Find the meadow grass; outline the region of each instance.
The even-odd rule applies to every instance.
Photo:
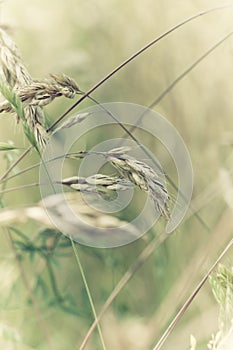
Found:
[[[224,10],[224,5],[216,1],[217,10],[204,11],[201,3],[170,3],[147,1],[143,3],[103,1],[97,5],[91,0],[84,4],[71,0],[56,7],[55,0],[43,8],[36,2],[25,11],[14,4],[18,20],[9,2],[3,5],[6,16],[17,23],[24,23],[24,31],[17,40],[24,51],[24,59],[5,27],[1,27],[1,91],[4,98],[0,106],[2,127],[1,132],[1,216],[2,236],[0,273],[2,280],[0,341],[3,348],[74,349],[177,349],[188,348],[191,334],[190,349],[222,349],[232,336],[232,263],[229,252],[233,228],[231,192],[232,167],[231,100],[232,83],[229,77],[232,73],[231,52],[232,17],[230,4]],[[164,232],[164,221],[160,220],[144,237],[129,245],[113,249],[98,249],[75,244],[48,223],[39,201],[37,162],[50,134],[62,121],[65,128],[69,127],[63,119],[82,103],[90,105],[93,92],[98,103],[110,100],[128,101],[157,107],[158,111],[166,115],[181,133],[190,151],[195,175],[194,198],[189,214],[174,234],[168,237]],[[61,182],[65,187],[110,195],[117,189],[127,191],[128,187],[135,186],[151,195],[157,208],[168,220],[177,178],[171,159],[151,136],[145,137],[140,131],[120,128],[109,133],[97,129],[93,135],[86,135],[84,142],[86,150],[94,142],[104,141],[106,137],[131,136],[148,147],[162,162],[166,170],[167,184],[161,183],[146,159],[135,159],[120,150],[103,155],[113,166],[110,171],[115,175],[95,174],[90,178],[78,178],[75,173],[76,166],[68,158],[66,165],[71,176],[65,176]],[[221,251],[228,254],[228,259],[211,278],[211,286],[206,282]],[[118,223],[129,218],[140,205],[140,194],[135,199],[135,207],[116,219]],[[82,213],[96,222],[101,216],[85,209]],[[81,122],[86,117],[81,114],[72,123]],[[82,94],[73,104],[68,100]],[[220,320],[218,324],[218,302],[220,306]],[[52,39],[45,42],[46,32]],[[13,138],[11,130],[13,123],[15,129]],[[62,73],[49,75],[54,70]],[[59,36],[53,27],[59,28]],[[212,288],[216,301],[211,295]]]

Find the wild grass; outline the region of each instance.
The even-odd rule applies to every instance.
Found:
[[[223,345],[232,335],[232,262],[230,251],[233,226],[231,193],[232,166],[231,145],[221,144],[222,136],[232,128],[231,102],[231,47],[232,21],[231,6],[216,2],[217,9],[203,10],[203,3],[172,2],[168,3],[148,1],[144,3],[128,1],[116,4],[112,1],[78,3],[70,0],[58,8],[53,0],[42,9],[38,3],[17,11],[17,19],[10,3],[4,3],[4,10],[19,28],[9,36],[3,26],[1,30],[1,91],[5,100],[1,103],[1,123],[1,187],[1,267],[6,266],[7,276],[2,273],[0,343],[2,348],[75,349],[177,349],[188,348],[191,333],[191,349],[223,349]],[[180,131],[190,151],[195,173],[194,201],[186,218],[177,231],[168,238],[164,233],[164,222],[160,221],[141,239],[124,247],[113,249],[99,249],[82,246],[71,241],[52,226],[39,202],[37,162],[50,134],[57,128],[69,128],[75,123],[82,123],[88,116],[82,112],[67,123],[64,118],[82,103],[90,104],[89,96],[99,103],[108,100],[123,100],[157,107]],[[133,137],[152,151],[163,164],[167,180],[164,184],[146,160],[129,157],[126,150],[110,150],[102,155],[113,165],[109,174],[101,173],[85,178],[76,176],[78,160],[66,159],[69,175],[63,177],[62,184],[78,196],[80,190],[100,194],[111,198],[115,191],[126,191],[135,185],[139,190],[139,198],[135,197],[135,209],[140,208],[141,192],[149,193],[154,200],[156,208],[169,219],[169,207],[173,205],[171,198],[176,192],[169,180],[177,183],[175,170],[161,146],[151,138],[124,125],[128,132],[122,128],[105,134],[102,130],[95,130],[95,142],[116,136]],[[78,202],[77,197],[74,201],[79,211],[96,225],[101,217]],[[228,256],[225,265],[220,265],[211,278],[211,286],[206,282],[221,252]],[[115,222],[110,214],[104,221],[116,226],[131,216],[130,212],[124,217],[115,217]],[[57,20],[60,35],[54,33],[56,40],[45,41],[45,34],[53,32]],[[86,135],[83,150],[87,151],[93,140],[92,135]],[[12,136],[12,114],[16,115],[15,131]],[[24,51],[24,61],[15,44],[15,40]],[[52,71],[63,72],[44,79]],[[72,105],[68,100],[82,94]],[[28,39],[31,34],[34,38],[32,47]],[[20,207],[15,204],[17,200],[26,205]],[[33,11],[44,15],[37,18]],[[24,23],[24,33],[20,28],[20,23]],[[84,64],[77,67],[77,59]],[[221,310],[218,324],[218,306]],[[27,65],[35,78],[28,73]],[[211,287],[217,301],[211,295]]]

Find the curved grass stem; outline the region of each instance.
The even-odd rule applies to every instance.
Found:
[[[221,260],[226,254],[232,246],[233,244],[233,238],[227,245],[216,260],[209,270],[202,279],[196,287],[192,293],[183,305],[163,334],[162,336],[157,343],[153,348],[153,350],[160,350],[171,333],[188,308],[191,304],[194,299],[200,291],[210,275],[216,267]]]
[[[100,325],[97,319],[97,315],[94,304],[91,294],[86,278],[81,262],[79,255],[79,253],[77,247],[72,239],[70,239],[71,241],[72,247],[75,255],[76,261],[78,265],[83,281],[86,291],[89,301],[92,311],[96,324],[98,331],[100,339],[102,346],[103,349],[106,350],[106,348]]]
[[[148,107],[148,108],[152,108],[158,104],[173,88],[193,70],[200,63],[211,53],[226,40],[233,34],[233,31],[231,31],[221,39],[202,55],[196,60],[186,69],[170,83],[170,85],[165,89],[159,95]],[[6,178],[10,180],[10,179],[25,173],[26,172],[31,170],[40,165],[40,163],[36,164],[25,169],[12,176],[7,178],[9,174],[20,162],[29,152],[32,148],[33,147],[29,147],[19,158],[15,163],[10,166],[0,179],[0,183],[7,180],[6,179]],[[86,94],[89,94],[87,93],[82,93],[87,97],[94,102],[100,104],[97,100],[92,97]],[[133,131],[136,127],[136,125],[130,129],[126,129],[125,132],[127,134],[132,133]],[[143,115],[138,119],[137,124],[143,117]]]
[[[0,181],[1,182],[6,179],[9,173],[23,160],[33,147],[31,146],[29,147],[28,147],[18,159],[9,167],[5,173],[1,176]]]
[[[165,240],[168,236],[164,233],[153,239],[146,247],[139,256],[132,264],[127,271],[120,280],[115,287],[102,307],[101,311],[95,318],[95,320],[89,329],[78,350],[84,350],[87,344],[91,337],[93,332],[98,325],[103,316],[107,310],[116,298],[117,296],[134,275],[140,268],[148,259],[152,254]]]
[[[77,101],[69,108],[54,122],[50,126],[46,131],[50,131],[62,120],[75,108],[93,92],[95,91],[108,80],[119,71],[141,54],[161,40],[179,28],[192,21],[200,17],[212,12],[225,9],[229,7],[233,7],[233,3],[227,4],[215,7],[205,10],[185,19],[160,35],[140,49],[114,69],[101,80],[91,88]]]

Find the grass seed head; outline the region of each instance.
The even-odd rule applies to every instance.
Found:
[[[0,28],[0,76],[5,83],[10,87],[19,98],[23,104],[25,119],[29,127],[34,134],[35,138],[40,146],[43,148],[47,141],[48,136],[46,130],[45,116],[42,108],[52,102],[57,97],[63,96],[67,98],[74,98],[75,95],[81,93],[76,81],[64,74],[51,75],[50,78],[38,80],[33,80],[26,68],[23,64],[20,53],[14,42],[4,30],[3,28]],[[15,113],[15,109],[11,102],[7,99],[0,104],[0,113]],[[20,121],[20,116],[17,116],[17,121]]]
[[[143,162],[139,161],[134,158],[129,156],[125,152],[126,150],[123,146],[122,148],[116,149],[111,150],[104,155],[110,163],[115,167],[124,178],[128,180],[134,184],[142,190],[148,192],[154,203],[157,211],[169,220],[170,214],[169,208],[167,202],[169,198],[168,192],[165,186],[160,180],[160,176],[147,164]]]
[[[113,177],[102,174],[96,174],[86,178],[82,177],[78,177],[76,176],[68,178],[62,180],[61,184],[68,186],[73,189],[80,192],[99,193],[111,196],[111,192],[122,191],[128,190],[132,187],[132,183],[124,179],[117,177]]]

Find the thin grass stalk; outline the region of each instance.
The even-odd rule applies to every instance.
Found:
[[[162,171],[159,164],[158,163],[155,159],[151,157],[151,155],[144,146],[144,145],[140,143],[137,139],[132,133],[131,130],[126,128],[110,111],[106,109],[104,105],[103,105],[94,98],[88,95],[87,97],[101,107],[107,114],[111,116],[126,133],[128,135],[129,135],[132,140],[142,149],[145,154],[153,163],[156,166]],[[175,190],[180,193],[181,196],[184,201],[187,202],[187,198],[185,196],[179,189],[175,183],[172,179],[167,173],[166,177],[168,181]],[[209,227],[197,212],[193,212],[196,218],[205,229],[207,232],[211,231]]]
[[[206,198],[201,195],[197,197],[192,200],[192,207],[195,212],[199,211],[212,200],[221,194],[222,194],[222,188],[218,186],[220,180],[216,180],[211,183],[209,183],[205,190],[206,195],[204,196],[208,196]],[[40,163],[38,163],[24,169],[2,181],[0,181],[0,183],[5,183],[9,180],[10,180],[27,172],[34,169],[39,166],[40,166]],[[0,192],[0,194],[3,194],[9,192],[9,190],[5,188],[3,188]],[[189,219],[193,214],[193,212],[188,212],[186,216],[185,220]],[[20,185],[22,186],[15,187],[14,190],[20,190],[25,185]],[[31,186],[37,186],[40,184],[36,183],[35,184],[31,184]],[[51,161],[56,160],[59,158],[57,157],[56,158],[49,160]],[[233,176],[233,171],[230,171],[229,174]],[[63,157],[65,156],[61,156],[59,157]]]
[[[79,268],[83,281],[86,291],[89,301],[92,311],[94,318],[97,323],[97,327],[99,335],[103,350],[106,350],[106,348],[100,325],[98,321],[97,320],[97,315],[92,297],[87,281],[82,264],[80,258],[79,253],[77,247],[71,237],[70,239],[75,256],[77,264]]]
[[[88,94],[87,92],[86,97]],[[222,7],[221,6],[221,8],[222,8]],[[135,55],[135,57],[136,57],[136,56]],[[73,108],[74,108],[74,107],[73,106]]]
[[[171,333],[190,305],[208,279],[211,274],[221,260],[226,254],[232,246],[233,244],[233,238],[227,245],[224,249],[211,267],[202,279],[189,297],[183,305],[163,334],[157,343],[153,348],[153,350],[160,350]]]
[[[132,61],[142,53],[159,41],[177,29],[181,27],[187,23],[193,20],[206,14],[233,6],[233,4],[226,4],[224,5],[208,9],[197,14],[192,16],[171,28],[167,31],[139,50],[122,63],[91,88],[76,102],[68,109],[53,123],[50,126],[47,130],[47,132],[50,131],[63,119],[76,107],[92,93],[96,90],[102,85],[110,78],[129,63]],[[171,89],[163,92],[163,98]],[[9,170],[6,176],[4,174],[4,179],[14,167]],[[26,156],[28,149],[27,149],[22,159]],[[177,82],[181,80],[183,76],[179,79]],[[172,84],[174,85],[174,81]]]
[[[131,269],[131,274],[128,273],[128,270],[126,273],[122,278],[119,283],[114,290],[108,299],[103,308],[98,316],[98,320],[100,320],[107,309],[111,304],[118,294],[129,280],[133,277],[133,274],[138,270],[136,269]],[[154,245],[153,247],[154,242],[153,241],[144,249],[152,253],[153,253]],[[93,324],[88,334],[88,337],[90,337],[94,329],[95,329],[96,323],[93,323]],[[148,259],[150,255],[147,255],[143,262],[143,263]],[[135,262],[135,264],[138,264],[138,262]],[[141,252],[143,253],[145,257],[145,253]],[[141,266],[137,267],[140,268],[140,267]],[[117,293],[116,291],[117,289]]]
[[[96,319],[90,327],[79,348],[79,350],[84,350],[92,335],[97,325],[101,320],[107,310],[113,302],[117,296],[134,275],[153,253],[165,240],[168,236],[165,234],[160,234],[159,236],[154,238],[146,247],[133,264],[129,268],[126,273],[125,273],[107,299],[102,308]],[[161,347],[154,347],[153,350],[160,350],[166,339],[174,328],[179,319],[180,319],[192,301],[198,293],[214,269],[222,258],[226,254],[233,244],[233,240],[231,240],[207,273],[195,289],[194,291],[185,303],[175,318],[172,322],[169,327],[160,339],[156,345]]]
[[[88,285],[82,265],[81,261],[78,254],[77,247],[76,248],[71,238],[70,241],[71,239],[72,248],[76,257],[76,260],[78,264],[82,277],[85,287],[90,303],[94,316],[96,316],[96,313],[92,299]],[[29,184],[20,186],[13,188],[7,189],[0,191],[0,195],[2,196],[3,194],[11,192],[17,190],[28,188],[37,187],[42,184],[36,183],[32,184]],[[54,278],[52,278],[52,275],[50,262],[47,258],[48,273],[49,272],[51,278],[53,290],[59,299],[60,295],[56,285],[55,282]],[[98,327],[100,338],[103,348],[103,350],[106,350],[102,334],[100,327]],[[25,284],[30,292],[30,296],[34,297],[32,292],[28,283],[27,284],[26,276],[23,276],[23,280],[25,280]],[[54,243],[52,250],[54,251],[59,242],[59,236]],[[47,171],[46,165],[44,162],[43,164]],[[31,298],[34,305],[35,300]],[[52,183],[52,187],[55,194],[55,192],[54,188]],[[49,176],[50,181],[52,182],[52,181]],[[12,245],[13,245],[13,241],[11,240],[12,241]],[[45,338],[48,340],[48,337]],[[52,347],[49,348],[52,349]]]
[[[233,34],[233,31],[231,31],[219,41],[215,44],[207,51],[196,60],[176,78],[172,81],[168,87],[148,106],[148,108],[152,108],[158,104],[180,81],[184,78],[208,56],[219,46]],[[30,149],[28,148],[25,152],[25,154],[22,154],[18,160],[10,166],[8,170],[4,173],[0,179],[1,183],[7,176],[21,160],[21,156],[23,158],[22,159],[28,154]],[[40,163],[36,164],[38,165],[34,165],[27,168],[23,170],[9,178],[10,179],[17,176],[22,174],[40,165]],[[99,105],[102,105],[97,100],[90,96],[86,96],[88,98],[94,102]],[[128,131],[132,133],[136,126],[132,126],[132,128],[126,131],[125,131],[128,135]],[[142,119],[144,114],[138,119],[137,123]],[[84,91],[83,94],[85,94]]]
[[[20,190],[24,190],[25,189],[38,187],[41,185],[38,183],[30,183],[32,184],[27,184],[14,187],[13,187],[6,189],[0,190],[0,195],[2,195],[13,192]]]
[[[199,17],[212,12],[215,11],[227,8],[233,6],[232,4],[226,4],[221,6],[220,6],[205,10],[205,11],[200,12],[197,14],[192,16],[171,28],[167,31],[142,48],[126,60],[107,75],[90,89],[75,103],[55,121],[47,130],[48,131],[52,130],[61,120],[79,104],[93,92],[100,86],[116,73],[130,62],[136,58],[138,56],[156,43],[180,27],[193,20]],[[164,95],[159,99],[163,98],[170,90],[171,88],[170,86],[167,90],[162,93]],[[179,77],[181,78],[177,78],[178,82],[183,76]],[[176,84],[177,83],[173,82],[172,85]],[[28,150],[24,151],[27,152]]]
[[[107,310],[118,294],[114,292],[117,288],[119,294],[122,289],[123,289],[128,282],[133,276],[130,276],[130,278],[127,278],[128,272],[128,270],[123,276],[111,294],[108,299],[104,304],[98,316],[98,321],[100,321],[104,314]],[[94,322],[88,331],[88,332],[83,342],[87,344],[87,343],[91,337],[92,334],[96,326],[96,325]],[[145,249],[146,251],[147,249],[150,253],[151,255],[153,252],[152,250],[151,252],[150,245],[153,250],[154,241],[157,239],[155,238],[152,242],[151,241]],[[143,265],[146,261],[150,256],[149,254],[148,254],[143,262]],[[185,221],[187,221],[188,217],[187,218],[186,216]],[[133,272],[135,273],[138,271],[136,270]],[[132,267],[128,268],[131,269],[131,268]],[[136,265],[136,260],[135,263]]]
[[[208,50],[196,60],[182,73],[174,80],[171,83],[152,103],[148,106],[148,108],[152,108],[160,102],[178,83],[201,62],[211,53],[225,41],[233,34],[233,31],[231,31],[216,43]],[[136,124],[129,129],[125,130],[126,134],[122,137],[129,135],[141,148],[141,145],[137,139],[133,136],[133,132],[137,126],[137,125],[143,118],[146,113],[145,111],[138,120]],[[210,231],[210,229],[203,220],[197,212],[194,212],[194,214],[200,223],[205,227],[207,231]],[[168,180],[176,191],[178,191],[178,189],[176,185],[173,181],[169,176],[170,175],[166,175],[166,176]],[[101,105],[98,101],[90,96],[87,97],[96,103]],[[147,151],[147,150],[143,148],[143,149],[147,156],[150,156]],[[123,129],[127,129],[120,123],[119,123]]]
[[[2,181],[5,180],[9,174],[25,157],[32,149],[33,147],[31,146],[29,147],[28,147],[18,159],[11,165],[1,177],[0,180],[0,182],[4,182]]]
[[[131,265],[127,271],[120,280],[115,287],[102,307],[102,309],[89,329],[78,350],[84,350],[94,331],[100,322],[100,321],[107,310],[116,298],[117,296],[134,275],[143,265],[157,248],[163,243],[168,236],[165,234],[161,234],[153,239],[146,247],[135,261]]]
[[[222,242],[228,242],[231,238],[231,234],[233,230],[233,222],[231,223],[232,212],[230,209],[226,209],[226,210],[219,220],[217,225],[214,229],[211,234],[211,240],[209,240],[209,235],[205,235],[202,246],[201,250],[199,249],[195,251],[185,268],[179,276],[175,283],[166,295],[162,302],[156,310],[156,312],[147,324],[149,329],[155,329],[153,342],[150,347],[151,348],[154,342],[154,339],[159,337],[164,331],[172,317],[168,315],[167,310],[174,310],[174,300],[176,300],[176,305],[182,305],[187,298],[187,291],[184,290],[184,286],[190,285],[190,276],[203,276],[206,272],[205,262],[206,262],[208,257],[216,256],[216,248],[218,249],[217,241],[220,234]],[[196,286],[197,282],[195,282],[192,289]]]
[[[26,168],[17,172],[17,173],[8,177],[7,177],[10,173],[20,162],[29,152],[31,149],[32,148],[27,148],[23,154],[10,166],[2,176],[0,179],[0,183],[4,183],[16,177],[26,173],[40,166],[40,163],[37,163]]]
[[[120,70],[133,60],[152,46],[173,32],[179,28],[197,18],[212,12],[225,9],[229,7],[233,7],[233,4],[226,4],[221,6],[213,7],[211,8],[198,13],[184,20],[178,24],[174,26],[156,38],[144,46],[114,69],[95,85],[90,89],[76,102],[69,108],[53,123],[51,125],[46,131],[50,131],[63,119],[75,108],[93,92],[96,90]]]
[[[46,130],[49,131],[55,126],[71,111],[80,103],[86,98],[89,98],[95,102],[100,105],[98,101],[91,97],[90,94],[94,91],[113,75],[138,56],[146,50],[165,37],[180,27],[189,22],[199,17],[216,10],[222,9],[233,6],[232,4],[227,4],[201,12],[193,16],[192,16],[171,28],[163,34],[146,45],[125,61],[111,72],[104,78],[92,88],[87,92],[83,94],[83,96],[75,103],[60,117]],[[151,158],[147,151],[125,126],[117,120],[111,113],[111,115],[115,121],[117,121],[127,134],[144,150],[145,154]],[[195,216],[198,220],[208,232],[210,230],[208,226],[199,215],[198,213],[195,213]],[[168,180],[175,190],[178,191],[177,187],[173,180],[167,175]],[[182,199],[187,200],[182,193],[181,192]],[[232,34],[231,32],[227,37]]]
[[[159,95],[147,108],[150,109],[154,107],[171,91],[172,91],[175,86],[185,77],[208,56],[217,48],[227,40],[233,34],[233,30],[227,34],[223,37],[216,43],[212,46],[202,55],[197,59],[187,68],[176,78],[170,83],[168,87],[163,90]],[[147,112],[146,110],[138,119],[135,125],[132,126],[129,131],[132,133]]]
[[[96,315],[96,314],[94,306],[89,289],[88,283],[87,282],[82,264],[78,254],[78,251],[74,244],[72,239],[70,238],[71,243],[74,254],[75,254],[79,269],[81,273],[84,284],[90,303],[94,315]],[[43,165],[46,171],[47,176],[49,177],[49,181],[52,186],[52,187],[54,194],[56,193],[52,180],[49,173],[47,169],[46,163],[45,163],[43,158],[41,158]],[[103,350],[106,350],[100,327],[98,329],[99,333],[101,342],[103,346]],[[53,250],[54,251],[58,245],[60,240],[60,237],[58,237],[54,243]]]

